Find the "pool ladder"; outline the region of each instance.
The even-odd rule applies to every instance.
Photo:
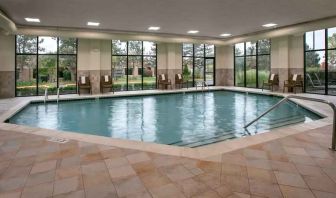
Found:
[[[285,102],[292,98],[294,99],[298,99],[316,102],[327,104],[332,108],[333,112],[333,124],[332,139],[331,150],[336,151],[336,108],[335,104],[329,101],[321,99],[316,98],[312,98],[301,96],[293,95],[289,95],[287,96],[274,105],[267,110],[256,118],[244,126],[245,129],[257,121],[264,116],[284,102]]]
[[[45,89],[44,99],[44,103],[46,103],[48,99],[48,88]],[[59,94],[60,92],[60,88],[57,88],[57,104],[58,104],[60,96]]]

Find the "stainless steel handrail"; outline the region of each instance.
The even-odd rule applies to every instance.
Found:
[[[44,99],[44,103],[46,103],[48,99],[48,88],[45,89]]]
[[[250,122],[246,125],[243,127],[246,128],[248,127],[268,113],[279,106],[279,105],[288,100],[291,98],[295,99],[299,99],[322,103],[327,104],[333,109],[333,125],[332,138],[332,142],[331,149],[335,151],[336,149],[336,108],[335,104],[329,101],[321,99],[305,97],[303,96],[302,96],[291,95],[287,96],[274,105],[266,111],[260,115],[255,119]]]

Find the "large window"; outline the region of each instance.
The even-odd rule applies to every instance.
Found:
[[[183,78],[189,82],[190,86],[194,86],[198,82],[205,82],[209,85],[214,85],[215,79],[215,46],[207,44],[183,44],[182,63],[182,70]]]
[[[326,29],[307,32],[305,35],[305,91],[311,93],[336,95],[336,28],[329,28],[331,29]]]
[[[263,81],[267,81],[270,73],[270,52],[271,44],[269,39],[263,39],[265,40],[260,40],[252,42],[248,42],[235,44],[234,49],[234,76],[235,86],[243,87],[260,88],[262,85]]]
[[[156,45],[154,42],[144,41],[130,41],[112,40],[112,73],[114,84],[114,90],[119,91],[133,90],[137,90],[156,89],[156,82],[157,60],[156,53],[157,55]]]
[[[76,79],[77,69],[77,39],[71,38],[43,37],[45,36],[38,37],[36,36],[16,35],[16,96],[28,96],[43,95],[46,88],[48,89],[48,94],[56,94],[58,88],[60,88],[60,93],[63,94],[76,93],[77,91]]]

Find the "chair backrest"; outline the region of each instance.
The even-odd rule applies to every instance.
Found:
[[[166,74],[160,74],[158,80],[159,78],[159,82],[168,82],[168,75]]]
[[[101,84],[111,84],[112,82],[112,77],[109,75],[105,75],[101,76],[100,80]]]
[[[273,74],[270,74],[269,78],[269,82],[274,83],[278,83],[279,81],[279,75],[277,74],[271,73]]]
[[[182,74],[175,74],[175,83],[179,83],[183,82],[183,78]]]
[[[81,85],[90,85],[90,81],[89,77],[85,76],[80,76],[78,80],[78,84]]]
[[[292,80],[292,81],[297,82],[301,81],[302,79],[300,74],[294,74]]]

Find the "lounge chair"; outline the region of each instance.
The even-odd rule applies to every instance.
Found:
[[[298,87],[302,89],[302,93],[303,91],[303,83],[301,75],[295,74],[294,75],[290,75],[290,76],[289,80],[285,80],[284,83],[283,92],[285,92],[285,88],[287,87],[289,93],[292,90],[295,94],[296,92],[296,88],[298,88]]]
[[[91,84],[90,81],[89,77],[85,76],[80,76],[78,80],[78,90],[79,96],[81,92],[79,91],[82,89],[88,89],[90,94],[92,94]]]
[[[105,76],[101,76],[100,81],[100,90],[102,94],[104,90],[105,89],[109,89],[114,93],[113,87],[113,83],[112,78],[110,75],[103,75]]]
[[[188,81],[184,81],[183,78],[182,74],[175,74],[175,89],[178,85],[179,88],[183,88],[183,85],[186,84],[188,90]]]
[[[169,86],[171,87],[172,85],[170,79],[168,79],[168,75],[166,74],[160,74],[158,80],[158,87],[159,89],[161,84],[162,89],[168,89],[168,85]]]
[[[268,81],[266,82],[263,81],[262,88],[262,92],[265,86],[271,88],[271,91],[273,91],[274,86],[278,86],[279,84],[279,78],[278,74],[270,74],[269,77]]]

